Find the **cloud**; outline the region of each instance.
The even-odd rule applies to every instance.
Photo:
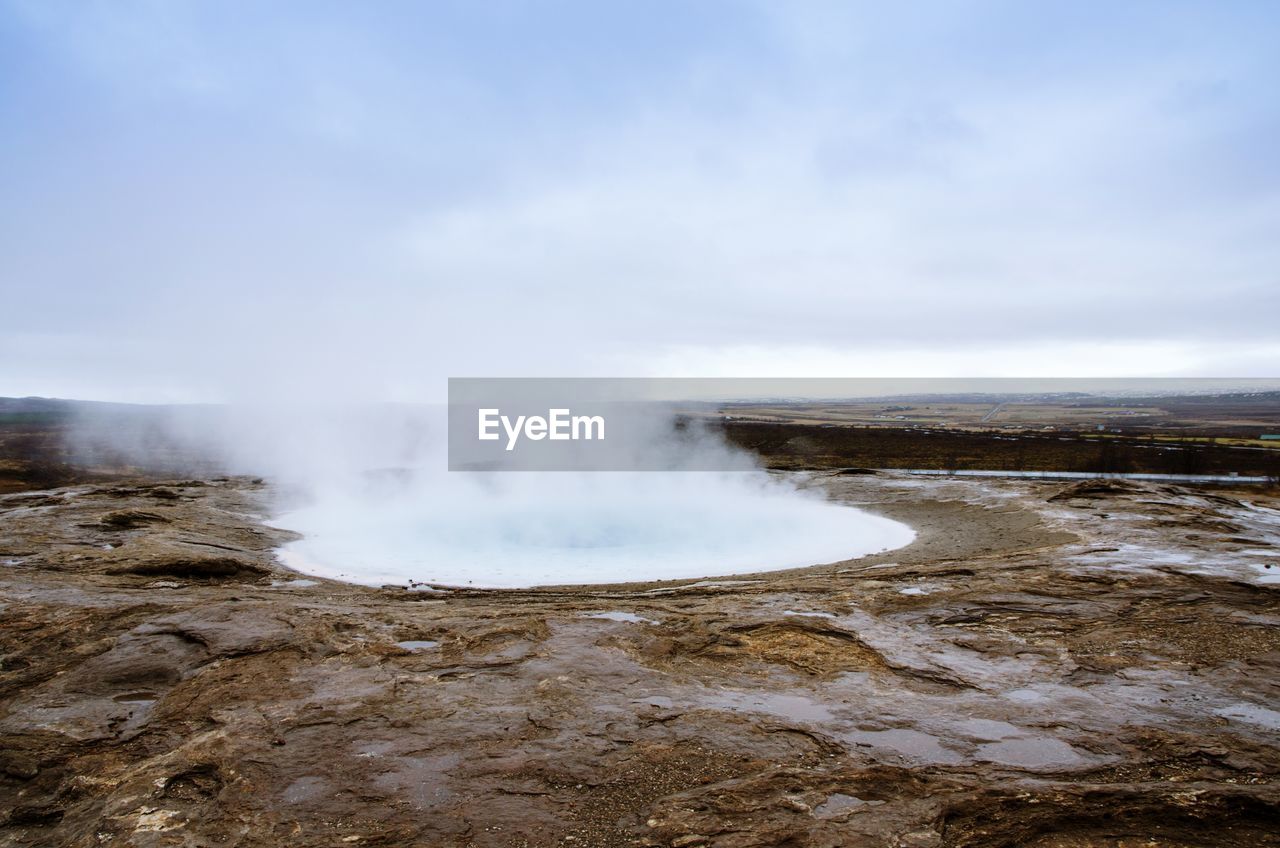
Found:
[[[937,374],[961,361],[977,372],[1070,361],[1092,373],[1196,373],[1230,364],[1252,374],[1276,372],[1268,315],[1278,311],[1280,157],[1267,142],[1280,122],[1272,42],[1280,14],[1247,3],[1206,10],[1157,4],[1043,6],[989,2],[895,11],[878,4],[636,5],[295,7],[11,3],[0,8],[0,176],[0,290],[10,314],[1,339],[0,392],[163,400],[351,393],[372,398],[438,398],[446,375],[688,372],[695,368],[831,369],[869,362]]]

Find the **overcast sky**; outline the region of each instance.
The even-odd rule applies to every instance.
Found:
[[[790,2],[288,3],[0,1],[0,393],[147,401],[215,400],[333,392],[382,399],[438,398],[446,376],[1278,375],[1280,360],[1280,5],[1270,2]]]

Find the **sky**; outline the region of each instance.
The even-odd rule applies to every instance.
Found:
[[[1277,377],[1280,360],[1280,6],[1270,2],[552,2],[0,2],[0,393],[163,403],[341,396],[377,400],[438,400],[448,376],[1164,376]]]

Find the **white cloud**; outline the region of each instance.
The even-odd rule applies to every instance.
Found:
[[[9,132],[0,157],[8,189],[0,200],[0,283],[9,312],[0,391],[161,398],[356,392],[369,397],[437,396],[446,375],[720,372],[882,369],[882,373],[1201,374],[1218,367],[1259,374],[1277,363],[1269,317],[1280,309],[1280,159],[1265,141],[1280,121],[1265,12],[1199,13],[1156,6],[1058,8],[982,3],[898,14],[878,6],[775,4],[698,12],[675,5],[663,18],[582,8],[528,17],[516,7],[479,17],[462,7],[300,10],[283,7],[10,6],[12,55],[24,84],[0,115]]]

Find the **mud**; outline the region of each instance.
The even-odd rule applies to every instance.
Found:
[[[909,523],[920,533],[914,545],[876,557],[800,570],[710,580],[513,592],[342,585],[285,571],[272,552],[288,535],[263,524],[271,492],[259,481],[233,479],[73,487],[0,496],[0,699],[0,845],[131,845],[712,846],[1179,846],[1280,844],[1278,663],[1280,503],[1270,494],[1136,484],[1089,486],[1026,481],[947,481],[874,474],[815,477],[834,497]]]

